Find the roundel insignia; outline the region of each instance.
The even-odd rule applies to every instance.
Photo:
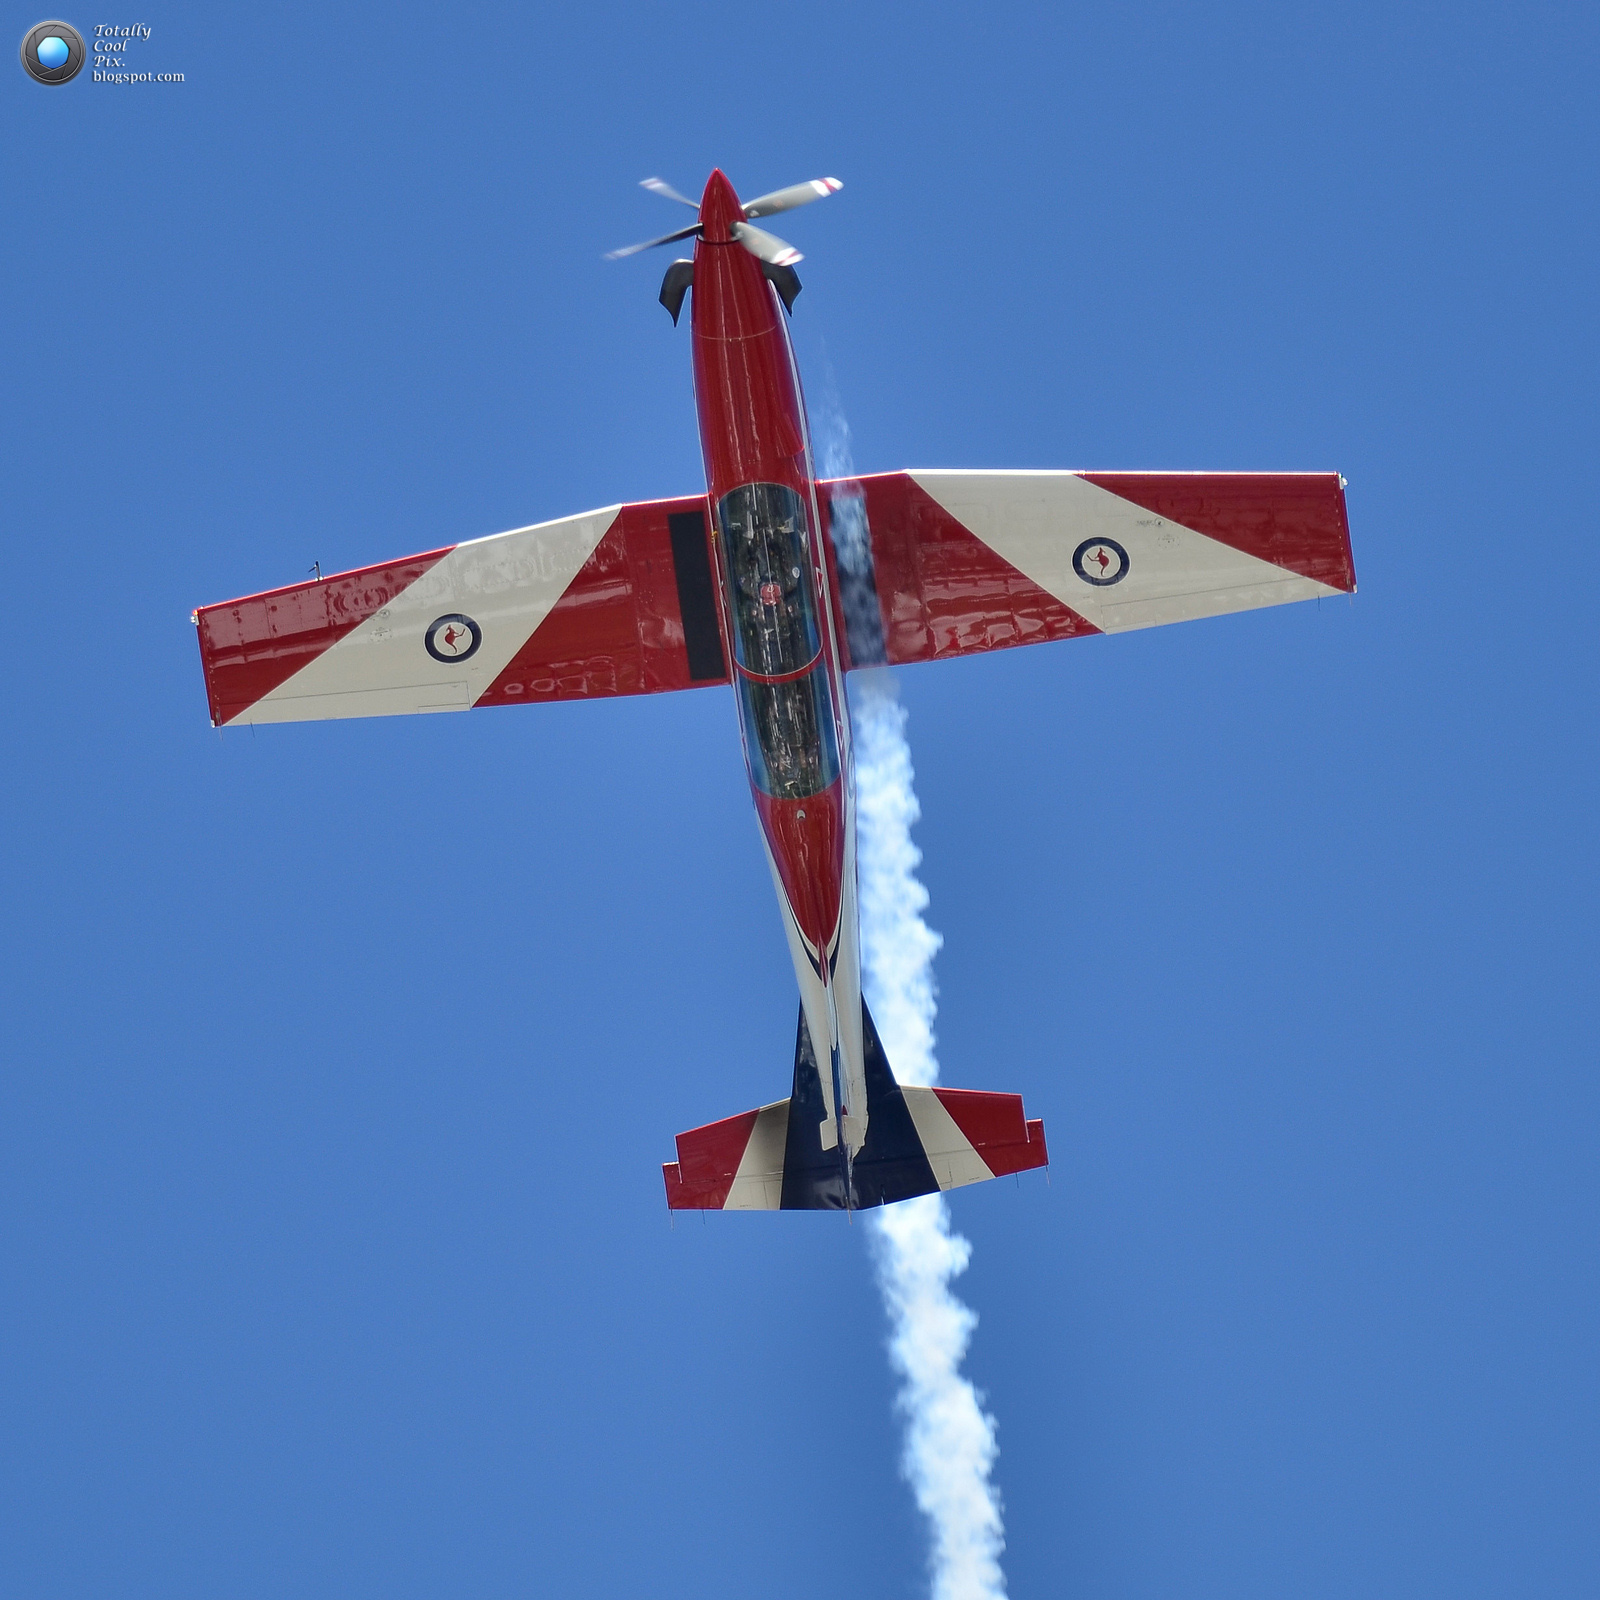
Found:
[[[1077,575],[1087,583],[1099,587],[1114,585],[1127,575],[1130,564],[1128,554],[1122,545],[1111,539],[1089,539],[1080,544],[1073,554],[1072,565]]]
[[[478,650],[482,638],[480,626],[469,617],[461,614],[447,614],[436,619],[428,628],[425,637],[425,646],[430,656],[443,663],[452,664],[466,661]]]

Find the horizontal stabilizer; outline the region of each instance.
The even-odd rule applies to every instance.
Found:
[[[872,1020],[863,1004],[868,1094],[867,1140],[847,1167],[843,1144],[824,1151],[820,1138],[823,1104],[820,1081],[803,1009],[798,1028],[794,1094],[789,1098],[678,1135],[678,1160],[662,1168],[670,1209],[865,1209],[1049,1164],[1042,1120],[1026,1120],[1021,1096],[1007,1093],[899,1086],[893,1080]]]

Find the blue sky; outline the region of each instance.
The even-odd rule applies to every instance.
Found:
[[[429,719],[210,732],[189,613],[194,605],[612,502],[699,488],[687,338],[655,304],[659,259],[602,265],[600,252],[678,222],[635,181],[654,172],[691,191],[719,164],[747,194],[828,172],[847,187],[782,230],[807,253],[794,332],[815,412],[831,386],[852,428],[857,466],[1336,469],[1348,476],[1358,597],[904,671],[939,963],[944,1081],[1021,1091],[1051,1132],[1052,1177],[954,1197],[975,1261],[961,1288],[982,1317],[968,1365],[998,1418],[1013,1593],[1094,1597],[1591,1596],[1597,1587],[1595,773],[1596,17],[1578,6],[627,8],[571,9],[282,6],[259,18],[160,4],[105,20],[151,26],[137,61],[184,84],[43,86],[3,73],[5,519],[12,622],[4,749],[0,1522],[9,1592],[34,1596],[921,1594],[923,1534],[897,1468],[884,1330],[860,1230],[817,1215],[666,1220],[658,1172],[675,1132],[786,1092],[796,999],[724,691]]]

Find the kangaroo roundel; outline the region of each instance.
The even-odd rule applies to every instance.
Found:
[[[448,614],[433,621],[425,636],[425,646],[430,656],[444,663],[464,662],[478,650],[482,639],[481,630],[476,622],[462,614]]]
[[[1127,552],[1121,544],[1112,539],[1093,539],[1085,541],[1076,548],[1072,560],[1073,567],[1079,577],[1097,587],[1107,587],[1120,582],[1127,574],[1130,564]]]

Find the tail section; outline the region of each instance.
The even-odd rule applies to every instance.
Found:
[[[864,1209],[1047,1165],[1048,1157],[1042,1121],[1026,1121],[1019,1095],[938,1088],[900,1087],[893,1078],[869,1012],[863,1004],[868,1123],[866,1142],[849,1163],[842,1148],[823,1150],[820,1131],[825,1115],[819,1069],[802,1008],[799,1021],[792,1097],[677,1136],[678,1160],[663,1167],[670,1209]]]

